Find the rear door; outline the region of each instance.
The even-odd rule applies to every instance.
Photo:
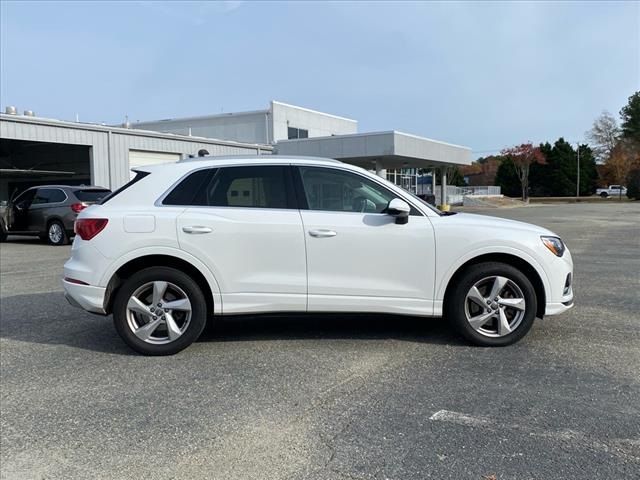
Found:
[[[70,212],[69,208],[64,205],[68,197],[62,189],[58,188],[38,188],[28,212],[28,230],[33,231],[46,232],[47,222],[49,218],[54,218],[62,220]]]
[[[184,180],[185,191],[196,192],[189,201],[169,195],[162,202],[166,204],[188,203],[186,210],[177,219],[177,233],[181,248],[206,263],[217,279],[223,300],[222,310],[225,314],[255,312],[306,311],[306,267],[304,237],[300,215],[295,203],[290,167],[286,165],[254,165],[250,166],[231,166],[194,172]]]

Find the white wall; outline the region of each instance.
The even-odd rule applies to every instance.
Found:
[[[188,135],[241,142],[269,144],[271,140],[267,135],[266,129],[269,128],[267,115],[268,111],[260,111],[235,113],[178,119],[173,119],[149,122],[135,122],[131,128],[183,135]]]
[[[270,109],[271,111],[271,122],[273,130],[273,139],[275,141],[288,139],[288,126],[292,127],[306,129],[309,133],[309,137],[321,137],[335,135],[350,134],[357,133],[358,126],[357,121],[333,115],[307,109],[274,101],[272,101]]]

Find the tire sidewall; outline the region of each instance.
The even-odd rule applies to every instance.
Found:
[[[163,267],[152,267],[137,272],[124,282],[117,292],[114,300],[113,315],[114,324],[118,333],[126,344],[139,353],[146,355],[171,355],[177,353],[190,345],[197,340],[205,327],[207,310],[204,296],[200,288],[194,280],[186,274],[173,268]],[[129,299],[135,290],[142,285],[154,281],[166,281],[175,284],[185,292],[192,306],[192,316],[187,330],[176,340],[170,343],[161,345],[150,344],[139,339],[131,330],[128,325],[126,312]]]
[[[519,269],[507,264],[490,262],[471,266],[463,273],[448,300],[447,315],[458,332],[468,340],[477,345],[484,346],[505,346],[515,343],[525,336],[531,328],[536,317],[537,303],[537,298],[534,287],[526,276]],[[503,337],[494,338],[485,336],[473,329],[466,318],[465,309],[465,304],[466,295],[474,284],[482,279],[491,276],[503,276],[514,282],[522,291],[527,305],[524,317],[518,327],[511,333]]]

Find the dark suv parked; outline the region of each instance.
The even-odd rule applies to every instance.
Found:
[[[8,234],[25,235],[36,235],[53,245],[63,245],[69,243],[69,238],[73,235],[74,221],[80,211],[111,193],[108,189],[92,186],[75,186],[47,185],[27,189],[5,206],[0,207],[0,241],[5,241]]]

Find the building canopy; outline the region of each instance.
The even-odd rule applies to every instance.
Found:
[[[278,154],[289,155],[317,156],[338,159],[342,161],[369,169],[383,169],[430,168],[469,165],[472,163],[471,152],[469,148],[433,140],[396,131],[387,131],[357,134],[353,134],[278,141],[275,148]]]

